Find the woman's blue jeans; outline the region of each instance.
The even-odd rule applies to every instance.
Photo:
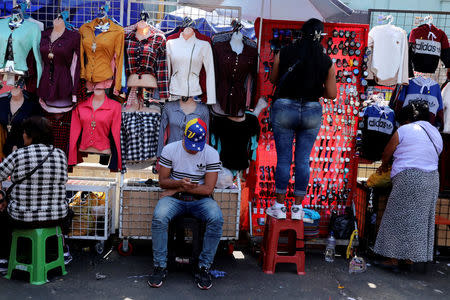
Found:
[[[168,226],[170,221],[178,215],[189,214],[205,222],[206,222],[206,229],[203,240],[203,248],[199,258],[199,267],[204,267],[209,268],[212,263],[222,234],[223,218],[221,210],[216,201],[211,198],[207,197],[190,202],[177,199],[173,197],[166,196],[159,200],[155,208],[152,221],[152,235],[153,257],[155,267],[167,267]]]
[[[309,159],[311,151],[322,123],[322,108],[320,102],[305,102],[289,99],[280,98],[276,100],[271,109],[271,119],[275,142],[277,155],[277,163],[275,175],[276,194],[286,194],[287,188],[290,178],[290,173],[293,155],[292,154],[294,138],[295,138],[295,196],[305,196],[310,173],[309,164]]]

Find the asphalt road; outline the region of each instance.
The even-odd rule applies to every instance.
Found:
[[[53,276],[48,284],[41,286],[33,286],[20,278],[10,281],[0,277],[0,299],[88,299],[119,299],[123,300],[140,299],[315,299],[450,299],[450,260],[442,260],[428,265],[426,273],[407,273],[395,274],[369,265],[367,272],[360,274],[348,274],[348,261],[341,257],[337,258],[334,263],[326,263],[320,251],[311,251],[306,254],[306,276],[298,276],[295,272],[295,265],[286,264],[278,265],[275,275],[267,275],[262,272],[256,257],[244,250],[244,259],[239,259],[223,254],[217,255],[213,269],[227,272],[226,276],[214,280],[212,289],[205,291],[199,290],[194,284],[192,275],[188,269],[180,268],[170,271],[167,280],[160,289],[149,288],[146,281],[152,265],[151,252],[148,241],[135,245],[134,255],[122,258],[115,250],[105,259],[91,252],[83,252],[80,248],[72,249],[74,260],[67,268],[68,276]],[[97,273],[107,277],[100,280],[95,279]]]

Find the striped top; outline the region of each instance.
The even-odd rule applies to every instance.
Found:
[[[199,184],[204,184],[204,180],[206,172],[219,172],[221,169],[221,164],[218,152],[209,145],[205,145],[204,149],[195,154],[191,154],[186,151],[183,146],[182,141],[178,141],[169,144],[164,147],[161,154],[159,164],[164,167],[171,169],[171,178],[175,180],[180,180],[184,178],[189,178],[194,181],[198,181]]]

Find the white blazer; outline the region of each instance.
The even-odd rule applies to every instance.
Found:
[[[169,88],[170,94],[180,96],[197,96],[203,94],[199,82],[199,76],[202,65],[205,67],[206,74],[207,104],[216,104],[215,76],[213,56],[211,47],[208,42],[197,39],[194,34],[186,41],[181,34],[179,38],[168,40],[166,45],[170,80]]]

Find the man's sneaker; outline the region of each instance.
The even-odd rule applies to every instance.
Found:
[[[6,273],[8,269],[8,260],[6,259],[0,259],[0,274]]]
[[[168,273],[166,268],[159,267],[155,267],[152,274],[150,276],[148,282],[149,286],[153,287],[154,288],[158,288],[162,286],[163,282],[167,276],[167,272]]]
[[[276,208],[273,204],[272,206],[266,209],[266,214],[269,215],[274,218],[279,219],[286,219],[286,211],[287,211],[285,206],[277,207]]]
[[[69,247],[70,246],[66,245],[63,247],[64,251],[64,264],[67,265],[73,260],[73,258],[71,254],[70,255]]]
[[[195,282],[199,288],[203,290],[207,290],[211,288],[212,286],[212,281],[211,276],[208,269],[204,267],[198,268],[195,274]]]
[[[64,264],[67,265],[73,260],[73,258],[69,251],[65,252],[64,253]]]
[[[302,208],[300,207],[292,206],[291,209],[291,219],[294,220],[302,220],[304,216],[304,212]]]

